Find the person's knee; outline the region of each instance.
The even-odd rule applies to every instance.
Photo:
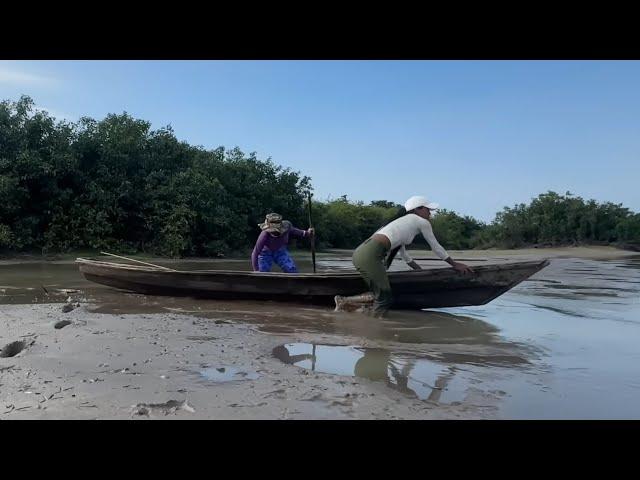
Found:
[[[298,273],[297,267],[294,261],[287,253],[283,253],[277,258],[277,262],[283,272],[288,273]]]
[[[282,266],[283,270],[288,273],[297,273],[297,267],[294,261],[289,257],[288,256]]]

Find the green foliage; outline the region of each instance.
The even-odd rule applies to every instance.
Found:
[[[352,203],[344,196],[338,199],[324,203],[318,202],[313,203],[314,225],[317,231],[317,241],[321,247],[330,248],[355,248],[365,239],[389,221],[397,212],[398,208],[387,202],[382,206],[377,202],[366,207],[362,202]],[[387,203],[393,206],[386,206]]]
[[[149,122],[133,118],[129,114],[109,115],[99,121],[85,117],[75,123],[57,122],[45,112],[38,111],[29,97],[23,96],[17,101],[0,101],[0,249],[16,251],[30,250],[67,251],[80,248],[111,249],[123,252],[143,251],[166,256],[212,256],[251,248],[259,233],[257,226],[268,212],[278,212],[300,229],[308,226],[306,195],[312,188],[308,177],[277,165],[271,159],[259,160],[255,153],[245,154],[238,148],[208,150],[179,141],[170,126],[153,131]],[[556,245],[587,243],[640,242],[640,216],[619,205],[586,201],[569,193],[562,195],[549,191],[524,204],[504,208],[488,226],[470,217],[443,210],[431,220],[435,234],[445,248],[460,249],[483,247],[518,247],[535,244]],[[319,247],[354,248],[396,215],[401,206],[385,200],[376,200],[367,205],[362,202],[350,202],[346,195],[334,200],[312,203]]]
[[[567,192],[564,196],[550,191],[532,200],[530,205],[519,204],[511,208],[506,207],[498,213],[489,231],[482,232],[478,237],[480,246],[497,246],[510,248],[531,245],[574,245],[586,243],[604,244],[631,241],[636,242],[640,240],[639,216],[630,212],[627,208],[608,202],[599,204],[593,200],[586,201]]]
[[[73,124],[55,121],[45,113],[35,110],[33,100],[24,96],[16,102],[0,102],[0,248],[19,250],[40,249],[67,251],[76,248],[115,249],[121,251],[143,250],[162,255],[215,255],[249,247],[259,233],[257,225],[269,211],[278,211],[296,224],[304,224],[304,195],[310,188],[309,178],[276,165],[269,159],[260,161],[254,153],[246,155],[238,148],[228,151],[221,148],[209,151],[178,141],[170,127],[152,131],[148,122],[132,118],[129,114],[109,115],[100,121],[85,117]]]
[[[474,239],[477,234],[483,229],[484,225],[473,218],[468,216],[462,217],[453,212],[443,209],[436,214],[431,220],[434,234],[438,240],[445,248],[456,249],[469,249],[475,246]]]
[[[11,246],[12,242],[12,233],[10,228],[6,225],[0,224],[0,248],[5,248]]]

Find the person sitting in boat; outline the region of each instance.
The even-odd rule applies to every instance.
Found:
[[[253,271],[270,272],[274,261],[285,273],[297,273],[297,268],[287,249],[290,235],[302,238],[307,238],[314,235],[314,229],[310,228],[306,230],[303,230],[293,227],[290,221],[282,220],[282,216],[276,213],[269,213],[266,217],[264,223],[258,224],[262,231],[258,238],[251,257]]]
[[[420,266],[409,256],[405,247],[410,244],[418,233],[422,234],[436,255],[462,274],[474,273],[472,269],[463,263],[454,261],[440,244],[435,237],[430,223],[431,211],[438,209],[438,204],[429,202],[424,196],[413,196],[407,200],[396,218],[380,229],[356,248],[352,257],[354,265],[365,281],[371,291],[360,295],[349,297],[335,296],[336,311],[348,309],[355,304],[366,305],[372,303],[372,309],[375,316],[382,316],[393,305],[393,298],[388,276],[386,271],[399,251],[407,264],[414,270],[421,270]]]

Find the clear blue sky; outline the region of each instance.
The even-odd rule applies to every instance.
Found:
[[[410,195],[421,194],[458,213],[489,222],[502,207],[524,202],[547,190],[570,191],[585,198],[619,203],[640,212],[640,61],[14,61],[0,61],[0,99],[17,99],[22,93],[31,96],[38,107],[49,110],[55,117],[75,120],[84,115],[101,120],[106,114],[126,111],[135,117],[151,121],[153,129],[171,124],[178,138],[208,148],[236,146],[312,177],[316,198],[323,200],[347,194],[349,199],[366,201],[382,199],[403,203]]]

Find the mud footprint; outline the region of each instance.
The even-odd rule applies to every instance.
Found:
[[[62,320],[55,323],[54,326],[55,329],[61,329],[68,325],[72,324],[73,322],[69,320]]]
[[[0,352],[0,357],[4,358],[13,357],[22,351],[26,347],[26,343],[23,341],[14,341],[4,346]]]

